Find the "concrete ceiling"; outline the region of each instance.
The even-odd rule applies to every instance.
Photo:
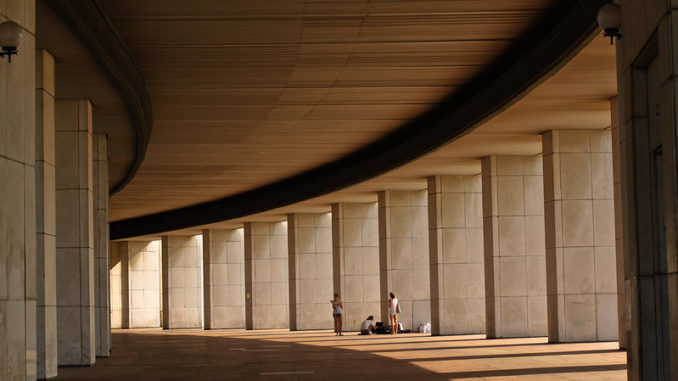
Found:
[[[134,179],[110,200],[110,220],[116,221],[210,201],[262,186],[335,160],[387,134],[422,113],[465,82],[503,52],[554,1],[544,0],[373,1],[168,1],[102,0],[98,2],[135,58],[146,79],[153,104],[154,127],[146,157]],[[374,198],[369,192],[382,187],[421,187],[423,177],[440,171],[471,173],[478,172],[478,157],[495,152],[539,151],[537,133],[558,124],[605,127],[604,100],[615,92],[606,80],[595,77],[609,69],[610,57],[598,43],[583,58],[578,70],[594,79],[578,86],[568,78],[544,91],[543,97],[526,100],[463,139],[398,170],[368,182],[303,204],[303,208],[327,208],[328,201]],[[551,119],[554,111],[560,112],[563,123]],[[295,209],[286,208],[274,214]]]
[[[586,47],[564,67],[506,110],[479,126],[470,133],[446,145],[434,152],[386,174],[336,192],[285,207],[258,214],[214,224],[171,232],[168,234],[199,234],[203,228],[237,228],[247,221],[277,221],[285,219],[287,213],[310,212],[326,212],[330,210],[330,204],[338,202],[375,202],[377,198],[376,191],[398,189],[420,190],[426,188],[426,178],[433,175],[480,174],[480,158],[490,155],[537,155],[541,153],[541,133],[553,129],[605,129],[610,127],[610,99],[617,94],[616,83],[615,50],[606,39],[596,35]]]

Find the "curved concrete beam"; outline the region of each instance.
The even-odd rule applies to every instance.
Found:
[[[295,176],[249,191],[217,200],[174,210],[110,223],[111,240],[153,234],[234,219],[281,207],[332,192],[377,176],[414,160],[469,132],[484,121],[502,111],[556,71],[581,49],[597,29],[596,16],[598,9],[606,0],[579,0],[575,1],[560,1],[551,9],[507,51],[463,87],[451,94],[430,110],[394,132],[371,144],[338,160]]]
[[[136,132],[135,157],[127,171],[126,176],[116,184],[111,184],[108,191],[111,195],[116,193],[132,180],[145,156],[151,133],[153,120],[151,99],[143,76],[131,54],[113,28],[109,20],[103,13],[95,0],[45,0],[51,9],[67,24],[73,29],[75,33],[88,48],[117,88],[126,104]]]

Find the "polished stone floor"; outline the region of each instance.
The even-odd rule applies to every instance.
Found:
[[[421,334],[364,336],[348,333],[341,337],[335,337],[331,331],[292,332],[279,330],[255,331],[147,330],[118,330],[113,332],[113,351],[110,358],[98,359],[96,365],[90,368],[60,368],[58,380],[234,380],[238,379],[275,380],[313,379],[332,380],[451,380],[625,380],[625,353],[617,349],[617,343],[548,344],[544,338],[486,340],[483,336],[453,336],[433,337]]]

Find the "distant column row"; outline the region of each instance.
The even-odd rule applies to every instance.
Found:
[[[123,327],[158,326],[169,328],[289,328],[294,330],[327,329],[333,326],[330,300],[335,292],[341,295],[344,308],[344,330],[356,330],[368,314],[386,322],[389,292],[395,292],[401,304],[399,319],[405,329],[415,330],[430,321],[434,335],[484,333],[489,337],[523,337],[548,335],[551,342],[610,340],[618,338],[615,249],[615,226],[611,136],[609,131],[554,131],[543,134],[543,154],[526,156],[491,156],[482,159],[481,175],[430,176],[426,190],[391,190],[377,193],[377,202],[333,204],[330,213],[289,214],[286,221],[245,223],[244,228],[204,230],[202,236],[163,236],[161,244],[114,243],[119,254],[124,246],[137,248],[125,253],[130,259],[120,259],[124,275],[115,275],[131,292],[129,297],[115,298],[127,306],[119,309],[126,316],[114,321]],[[157,268],[161,257],[162,291],[145,292],[134,288],[136,276],[147,282],[159,282],[158,278],[134,273]],[[134,314],[152,314],[155,318],[138,321]],[[136,264],[131,258],[138,255],[151,257]]]

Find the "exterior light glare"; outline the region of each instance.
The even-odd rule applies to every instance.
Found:
[[[3,49],[0,52],[0,58],[6,56],[8,57],[8,61],[11,62],[11,56],[18,54],[18,47],[20,46],[23,35],[23,29],[15,23],[10,21],[6,21],[0,24],[0,47]]]
[[[621,39],[622,35],[620,31],[621,24],[620,7],[616,4],[611,2],[603,5],[600,9],[597,15],[597,21],[601,28],[603,28],[603,35],[610,38],[611,44],[614,44],[614,38]]]

